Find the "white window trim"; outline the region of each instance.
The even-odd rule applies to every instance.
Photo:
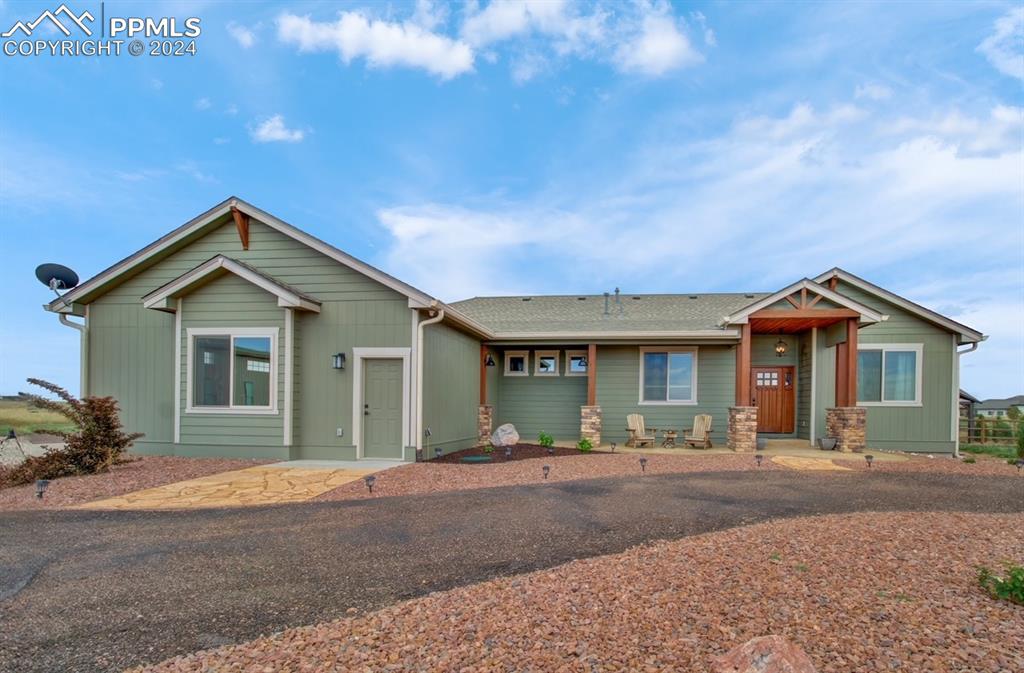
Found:
[[[523,350],[517,350],[515,351],[506,351],[504,354],[504,376],[529,376],[529,351]],[[522,372],[513,372],[509,370],[510,358],[520,356],[524,358],[524,368]]]
[[[586,370],[582,372],[571,372],[571,360],[575,357],[580,357],[587,358],[588,352],[584,350],[566,350],[565,367],[565,376],[570,377],[584,377],[588,376],[589,370],[589,363],[587,361]]]
[[[534,375],[542,377],[556,377],[560,375],[559,367],[560,357],[560,351],[556,350],[539,350],[534,352],[534,362],[535,368]],[[544,372],[540,371],[540,363],[541,357],[554,357],[554,369],[550,372]]]
[[[862,351],[881,350],[883,354],[881,368],[881,395],[884,396],[885,386],[884,382],[885,370],[885,352],[890,351],[912,351],[916,353],[915,379],[915,399],[906,401],[889,401],[885,400],[879,401],[857,401],[857,406],[872,407],[922,407],[923,381],[923,343],[858,343],[858,353]]]
[[[187,395],[186,414],[253,415],[278,415],[277,396],[277,372],[279,328],[273,327],[228,327],[224,328],[186,328],[187,346]],[[234,366],[234,357],[230,357],[229,382],[229,406],[195,406],[193,401],[194,393],[193,383],[194,379],[194,340],[195,336],[226,336],[231,338],[233,351],[233,342],[235,337],[268,337],[271,342],[271,367],[269,387],[270,406],[257,407],[237,405],[233,404]]]
[[[638,406],[698,406],[698,371],[698,347],[640,347],[638,364],[639,376]],[[643,399],[644,383],[644,354],[649,352],[656,353],[691,353],[693,358],[693,364],[691,378],[691,384],[694,399],[687,401],[668,400],[664,401],[648,401]]]

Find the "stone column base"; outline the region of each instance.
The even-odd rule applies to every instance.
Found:
[[[863,452],[866,447],[866,408],[860,407],[835,407],[826,409],[826,436],[837,439],[836,450],[844,452]]]
[[[741,407],[730,407],[727,430],[727,448],[737,452],[755,452],[757,447],[757,407],[751,406],[743,406]]]
[[[478,421],[477,425],[478,437],[478,441],[482,444],[489,442],[492,430],[493,414],[493,407],[490,405],[480,405],[478,408]]]
[[[587,406],[585,405],[580,407],[581,411],[581,427],[580,432],[581,438],[589,439],[595,447],[599,446],[601,442],[602,426],[602,412],[600,406]]]

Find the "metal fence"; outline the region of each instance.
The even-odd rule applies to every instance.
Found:
[[[990,417],[978,416],[971,418],[961,415],[959,424],[960,434],[960,442],[970,444],[1015,445],[1017,440],[1017,434],[1024,423],[1021,419],[1012,420],[1004,417]]]

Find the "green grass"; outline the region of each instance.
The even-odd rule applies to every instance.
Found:
[[[989,445],[965,444],[960,447],[963,452],[975,454],[981,454],[993,456],[1004,459],[1016,458],[1016,451],[1015,447],[1006,445]]]
[[[0,401],[0,434],[5,436],[12,427],[18,435],[36,432],[69,431],[75,430],[75,426],[62,416],[51,411],[33,408],[23,401]]]

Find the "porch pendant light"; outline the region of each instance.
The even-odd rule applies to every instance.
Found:
[[[495,361],[490,353],[487,353],[486,357],[485,358],[485,366],[490,367],[492,367],[496,365]]]
[[[779,339],[775,346],[775,350],[777,357],[782,357],[786,353],[788,348],[787,344],[783,340]]]

